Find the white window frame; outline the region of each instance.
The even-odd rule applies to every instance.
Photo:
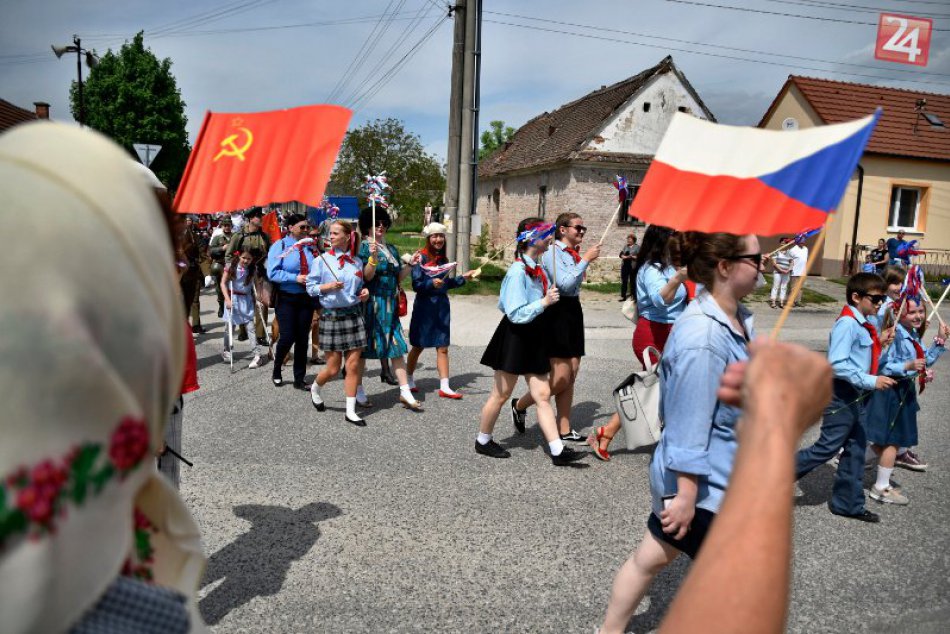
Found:
[[[927,191],[926,187],[895,184],[892,188],[888,212],[888,232],[896,232],[902,230],[913,233],[919,233],[919,229],[921,217],[921,206]],[[901,190],[914,190],[918,193],[916,205],[914,212],[913,226],[904,226],[895,224],[900,216],[898,206],[901,198],[900,194]]]

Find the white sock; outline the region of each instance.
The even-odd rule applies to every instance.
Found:
[[[357,386],[356,398],[357,402],[361,404],[365,404],[368,400],[366,393],[362,384]]]
[[[413,375],[408,375],[408,384],[411,389],[415,389],[417,387],[414,381],[414,379]]]
[[[350,418],[359,418],[355,410],[357,397],[353,397],[347,396],[345,400],[346,402],[346,416]]]
[[[487,445],[492,439],[492,434],[487,434],[479,432],[476,439],[479,445]]]
[[[564,448],[563,442],[559,438],[558,440],[552,441],[548,443],[549,445],[550,452],[552,456],[557,456],[561,454]]]
[[[312,400],[316,403],[322,403],[321,389],[318,383],[314,380],[311,386],[311,392]]]
[[[404,384],[399,387],[400,391],[400,396],[404,398],[408,403],[413,404],[417,402],[410,390],[410,386],[408,384]]]
[[[450,388],[450,382],[448,378],[441,378],[440,381],[440,388],[442,392],[449,394],[453,394],[457,393]]]
[[[878,465],[877,474],[877,479],[875,484],[875,488],[880,491],[886,490],[890,485],[890,478],[894,468],[885,468]]]

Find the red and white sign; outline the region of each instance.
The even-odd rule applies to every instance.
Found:
[[[928,62],[933,20],[903,15],[881,13],[879,21],[879,25],[874,57],[881,60],[922,66],[926,66]]]

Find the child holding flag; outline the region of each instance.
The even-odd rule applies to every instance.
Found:
[[[849,279],[846,289],[847,301],[830,334],[828,356],[834,375],[832,400],[825,410],[819,439],[810,447],[799,451],[796,458],[796,477],[800,479],[818,466],[833,458],[841,447],[845,448],[840,457],[829,508],[833,514],[873,523],[881,521],[878,515],[866,509],[862,481],[866,443],[866,433],[863,419],[865,406],[863,402],[869,390],[884,390],[896,385],[893,378],[878,375],[881,344],[877,330],[868,318],[875,315],[886,296],[884,279],[873,273],[858,273]]]
[[[882,373],[895,379],[896,383],[893,388],[873,393],[868,405],[867,436],[879,458],[876,481],[869,493],[870,497],[880,503],[906,505],[909,501],[901,492],[891,486],[890,481],[900,446],[911,447],[917,444],[917,413],[919,409],[917,391],[923,392],[932,375],[927,369],[946,351],[945,344],[950,335],[950,327],[942,326],[932,345],[925,352],[921,339],[925,327],[925,308],[918,297],[906,297],[893,342],[882,355],[881,362]]]
[[[480,424],[475,447],[476,453],[495,458],[508,458],[511,454],[491,438],[501,408],[507,403],[520,375],[524,376],[537,407],[538,422],[550,449],[551,459],[555,466],[567,466],[584,455],[564,445],[559,435],[553,409],[550,403],[550,386],[548,382],[550,367],[545,339],[547,335],[547,320],[543,318],[545,311],[559,300],[559,293],[537,261],[549,245],[555,226],[535,217],[529,217],[519,223],[517,233],[516,259],[509,268],[502,283],[498,307],[504,314],[481,359],[481,363],[495,370],[491,395],[481,411]]]
[[[439,397],[453,399],[461,399],[463,395],[451,389],[449,380],[450,308],[448,290],[460,287],[473,277],[475,271],[469,271],[460,276],[450,276],[449,272],[455,263],[448,263],[445,252],[447,226],[437,223],[431,223],[422,229],[427,241],[412,269],[412,285],[416,295],[414,300],[409,332],[410,349],[407,359],[408,382],[411,390],[416,390],[413,376],[421,353],[426,348],[437,348],[437,367],[440,380]]]

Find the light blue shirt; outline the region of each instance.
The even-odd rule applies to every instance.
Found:
[[[698,475],[697,507],[718,513],[732,469],[737,443],[735,427],[742,410],[719,402],[717,394],[721,378],[728,364],[748,359],[747,342],[754,337],[752,313],[740,303],[737,315],[746,332],[736,330],[720,306],[709,293],[702,292],[686,309],[674,325],[664,350],[660,368],[661,390],[660,414],[665,426],[650,465],[650,477],[653,513],[659,515],[663,508],[663,498],[676,495],[678,473]]]
[[[668,324],[674,322],[683,312],[686,306],[687,292],[684,284],[680,284],[671,303],[667,304],[660,295],[660,291],[676,273],[676,268],[669,266],[663,268],[657,264],[645,263],[638,272],[636,282],[637,307],[639,315],[652,322]]]
[[[906,369],[906,362],[916,359],[916,350],[914,346],[915,340],[923,349],[923,345],[916,332],[907,330],[900,324],[896,327],[894,341],[882,354],[880,364],[880,373],[887,376],[900,378],[914,375],[917,371]],[[944,346],[940,346],[935,343],[925,350],[924,358],[928,367],[932,366],[936,361],[946,350]]]
[[[307,277],[306,289],[311,296],[320,297],[321,306],[327,309],[336,309],[349,307],[360,303],[359,294],[363,286],[363,262],[357,257],[352,257],[353,262],[344,262],[341,267],[339,260],[340,255],[331,250],[314,259],[310,272]],[[319,286],[338,280],[344,283],[343,288],[325,293],[321,293]]]
[[[550,281],[556,279],[558,290],[562,296],[573,297],[579,296],[581,285],[589,263],[583,259],[575,263],[572,255],[565,250],[568,245],[558,240],[540,256],[540,261]],[[556,277],[554,265],[556,261]]]
[[[856,307],[851,306],[851,310],[855,318],[844,316],[838,318],[831,331],[829,338],[828,359],[835,377],[846,381],[859,389],[868,390],[874,389],[876,382],[876,376],[868,373],[871,367],[873,341],[870,334],[863,324],[869,323]]]
[[[297,282],[296,277],[301,274],[299,250],[294,249],[284,258],[278,257],[298,241],[288,235],[272,245],[269,250],[266,262],[267,277],[282,291],[287,293],[300,294],[306,292],[305,285]],[[309,246],[301,248],[308,264],[308,268],[312,269],[314,256]]]
[[[515,261],[508,269],[501,286],[498,307],[509,319],[512,323],[523,324],[531,322],[545,310],[541,302],[544,296],[543,284],[540,280],[530,277],[525,270],[525,264],[531,267],[535,267],[535,262],[527,256],[522,256],[524,262]]]

